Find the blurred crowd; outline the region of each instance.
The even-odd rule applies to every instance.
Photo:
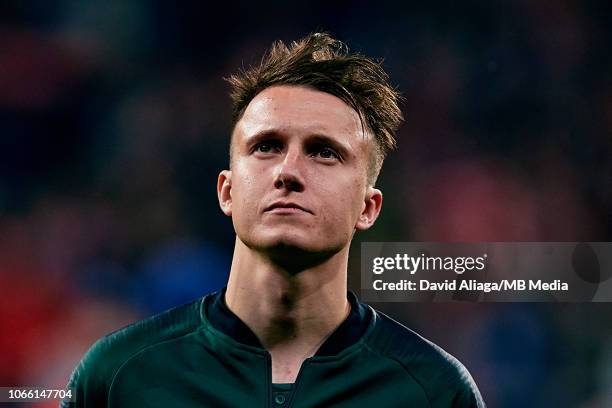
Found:
[[[290,41],[315,30],[326,30],[349,44],[350,49],[383,59],[391,78],[405,97],[403,108],[406,120],[398,135],[399,150],[388,157],[379,181],[386,200],[377,226],[357,238],[364,241],[612,241],[612,64],[610,50],[612,6],[604,2],[471,2],[412,5],[340,1],[330,4],[318,1],[294,5],[289,14],[284,3],[207,5],[202,2],[61,0],[57,2],[7,1],[0,6],[0,385],[63,387],[79,358],[97,338],[134,321],[223,287],[228,276],[234,237],[231,222],[218,209],[215,187],[218,172],[227,167],[231,104],[223,78],[244,65],[256,63],[274,39]],[[443,346],[467,364],[490,407],[612,407],[612,307],[608,304],[376,304],[379,308]],[[359,293],[359,242],[355,242],[348,284]]]

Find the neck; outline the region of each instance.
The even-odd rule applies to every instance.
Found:
[[[263,345],[272,355],[273,360],[284,361],[293,366],[314,354],[327,337],[339,326],[349,313],[350,307],[346,297],[347,283],[348,246],[339,251],[324,262],[295,273],[291,272],[276,264],[264,254],[248,247],[237,237],[225,299],[228,307],[235,314],[253,331]]]

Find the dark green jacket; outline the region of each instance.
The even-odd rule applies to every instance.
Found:
[[[75,370],[69,385],[75,396],[75,402],[64,403],[63,407],[216,407],[373,407],[377,408],[394,407],[485,407],[481,397],[469,373],[456,359],[437,346],[383,314],[349,296],[354,311],[358,307],[365,316],[365,330],[350,344],[333,355],[316,355],[304,361],[295,384],[271,384],[271,357],[265,349],[236,340],[213,325],[207,315],[208,306],[216,294],[168,311],[120,330],[99,340],[89,351]]]

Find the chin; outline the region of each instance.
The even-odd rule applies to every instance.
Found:
[[[249,242],[248,246],[265,254],[276,263],[291,272],[310,268],[326,261],[342,249],[345,245],[340,245],[329,242],[324,242],[307,238],[294,233],[288,233],[284,234],[267,234]]]
[[[263,238],[256,247],[257,247],[267,252],[270,251],[284,251],[292,253],[317,253],[315,252],[326,251],[320,244],[318,245],[308,240],[294,234],[286,234],[278,235]]]
[[[325,262],[339,251],[332,249],[315,248],[303,246],[299,246],[292,243],[281,242],[274,246],[267,247],[264,251],[271,260],[276,264],[280,266],[288,272],[294,275],[304,270],[312,268]]]

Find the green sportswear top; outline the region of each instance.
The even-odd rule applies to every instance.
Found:
[[[187,304],[167,311],[108,335],[94,344],[74,371],[69,386],[73,391],[74,402],[64,402],[61,407],[215,407],[303,408],[308,407],[430,407],[485,407],[479,392],[467,370],[453,357],[437,346],[383,314],[360,302],[350,292],[351,314],[312,357],[303,362],[295,384],[271,384],[271,355],[259,345],[255,335],[224,305],[222,291]]]

